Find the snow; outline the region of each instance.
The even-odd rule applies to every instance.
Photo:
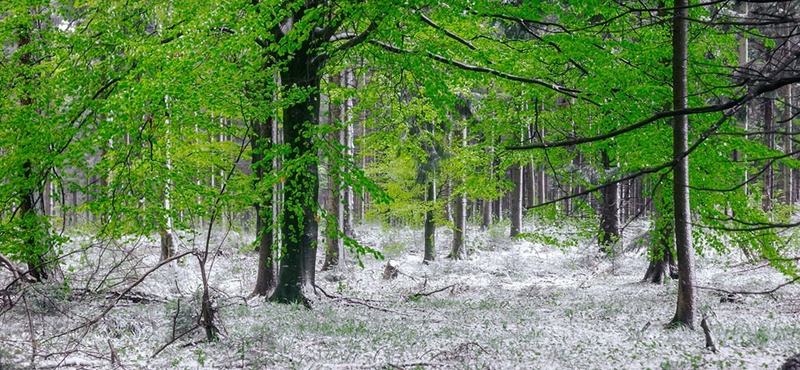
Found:
[[[347,252],[347,263],[333,271],[317,272],[317,283],[327,294],[312,297],[313,309],[265,302],[263,298],[249,298],[255,281],[257,255],[249,250],[253,235],[221,231],[212,237],[214,263],[210,271],[210,283],[222,336],[218,343],[205,343],[200,329],[183,337],[153,356],[170,339],[195,325],[200,303],[201,283],[197,257],[190,255],[153,273],[134,289],[141,301],[124,299],[94,326],[82,327],[113,301],[107,294],[84,294],[83,289],[120,292],[158,262],[158,241],[132,238],[100,247],[88,237],[74,237],[73,253],[63,266],[70,290],[51,283],[27,286],[28,302],[38,344],[35,368],[89,369],[134,368],[217,369],[239,368],[288,369],[550,369],[720,369],[779,368],[784,359],[800,350],[800,286],[790,284],[772,295],[746,295],[741,303],[721,302],[722,293],[704,289],[696,290],[697,331],[663,328],[674,313],[678,285],[672,280],[661,286],[639,283],[648,264],[643,250],[620,251],[612,258],[602,257],[590,239],[582,236],[580,223],[543,226],[527,219],[524,232],[533,236],[527,240],[508,240],[506,224],[484,231],[472,226],[467,232],[468,259],[456,261],[446,259],[452,234],[441,228],[437,233],[438,259],[429,265],[422,264],[422,229],[386,229],[376,225],[359,226],[357,236],[362,243],[385,252],[387,261],[363,257],[363,270]],[[697,258],[696,285],[733,290],[768,290],[788,280],[773,268],[743,263],[737,253],[727,256],[709,253]],[[26,368],[31,362],[31,341],[25,306],[21,300],[11,309],[3,305],[0,326],[0,369]],[[698,321],[706,313],[717,340],[718,354],[704,348],[704,338]],[[177,254],[203,244],[203,235],[180,234]],[[394,281],[381,278],[388,259],[392,259],[401,273]],[[639,222],[626,230],[626,242],[640,234],[648,225]],[[10,277],[2,269],[0,281],[4,287]]]

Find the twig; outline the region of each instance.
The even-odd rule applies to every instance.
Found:
[[[772,289],[764,291],[731,291],[723,289],[717,288],[694,285],[695,288],[700,289],[714,291],[729,294],[752,295],[766,295],[774,293],[780,289],[791,284],[800,280],[800,276],[798,276],[789,281],[779,285]]]

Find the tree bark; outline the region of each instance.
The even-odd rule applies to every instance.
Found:
[[[673,122],[673,157],[677,162],[674,168],[674,179],[673,188],[675,220],[676,248],[676,254],[679,270],[678,298],[676,312],[671,322],[672,326],[683,326],[694,329],[695,301],[693,291],[693,248],[692,243],[689,180],[688,133],[689,128],[688,115],[676,115]],[[687,109],[688,92],[687,69],[688,53],[687,49],[688,39],[687,14],[688,0],[676,0],[673,16],[673,54],[672,59],[673,75],[673,106],[676,111]]]

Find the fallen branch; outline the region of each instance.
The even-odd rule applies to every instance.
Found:
[[[417,300],[422,297],[429,296],[444,291],[448,289],[453,289],[455,288],[457,284],[453,284],[436,290],[428,292],[421,292],[423,291],[408,296],[407,299],[413,301]]]
[[[705,338],[705,344],[706,348],[708,348],[713,352],[717,352],[716,342],[707,320],[707,317],[704,313],[701,322],[701,328],[703,329]]]
[[[494,355],[477,342],[466,342],[460,344],[454,349],[450,351],[444,350],[439,352],[431,357],[431,359],[437,360],[441,358],[448,361],[457,360],[461,360],[467,357],[467,354],[472,346],[478,348],[475,352],[487,354],[491,356]]]
[[[319,290],[325,297],[338,301],[341,301],[353,305],[360,305],[372,309],[378,310],[384,312],[405,315],[404,313],[386,308],[375,306],[370,304],[365,300],[354,298],[333,295],[328,293],[318,285],[314,284],[314,288]]]
[[[409,363],[399,364],[387,363],[387,367],[388,366],[394,369],[400,370],[404,370],[408,368],[423,367],[437,367],[441,366],[440,364],[424,362],[417,362],[415,363]]]
[[[26,272],[19,270],[8,258],[1,254],[0,255],[0,264],[6,267],[12,274],[15,282],[21,279],[26,282],[34,282],[35,280],[29,277]]]
[[[154,358],[169,346],[183,337],[188,334],[200,328],[200,324],[196,324],[195,326],[188,330],[175,337],[157,349],[150,358]]]
[[[752,295],[768,295],[774,293],[784,287],[792,284],[800,280],[800,276],[798,276],[789,281],[779,285],[772,289],[764,291],[732,291],[719,288],[702,286],[694,285],[695,288],[700,289],[714,291],[729,294]]]
[[[46,341],[52,340],[75,332],[81,329],[85,329],[81,337],[76,343],[80,342],[89,332],[89,328],[97,323],[115,307],[128,293],[145,280],[145,278],[163,266],[195,252],[193,251],[188,251],[161,261],[156,265],[147,271],[118,295],[111,304],[110,304],[99,314],[92,319],[72,329],[49,338]]]

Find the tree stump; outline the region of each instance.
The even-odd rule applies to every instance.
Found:
[[[788,358],[784,364],[782,365],[781,370],[800,370],[800,353]]]
[[[384,280],[392,280],[398,277],[399,273],[398,264],[396,261],[390,259],[387,263],[384,270],[383,277]]]

